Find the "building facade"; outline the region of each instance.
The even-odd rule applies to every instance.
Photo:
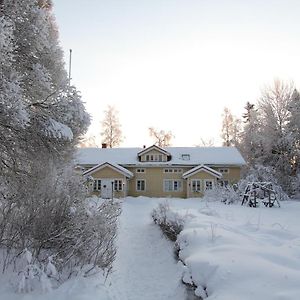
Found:
[[[240,178],[241,167],[246,163],[236,148],[232,147],[173,147],[161,148],[154,145],[147,148],[83,148],[78,150],[77,161],[78,165],[82,171],[83,175],[87,180],[90,193],[103,198],[122,198],[127,196],[170,197],[188,198],[193,197],[202,197],[206,191],[214,188],[217,184],[223,186],[236,183]]]

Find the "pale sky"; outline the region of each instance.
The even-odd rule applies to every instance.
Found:
[[[93,117],[90,133],[100,136],[101,127],[100,122],[103,118],[103,112],[109,104],[115,106],[119,111],[119,117],[125,139],[121,146],[126,147],[136,147],[154,144],[148,133],[148,127],[172,131],[175,136],[172,146],[193,146],[200,143],[200,139],[214,139],[216,145],[220,145],[221,117],[224,107],[229,107],[234,114],[241,117],[246,101],[255,102],[258,98],[262,87],[277,78],[294,81],[298,88],[300,84],[300,0],[293,0],[177,0],[54,0],[54,10],[59,28],[61,44],[65,52],[67,64],[69,49],[73,49],[72,82],[81,92],[88,111]]]

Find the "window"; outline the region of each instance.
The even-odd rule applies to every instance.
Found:
[[[93,190],[96,191],[100,191],[101,189],[101,180],[99,179],[95,179],[97,180],[94,180]]]
[[[172,168],[168,168],[170,169],[164,169],[164,173],[181,173],[182,171],[182,169]]]
[[[181,180],[164,180],[164,190],[165,192],[176,191],[181,191],[182,189],[182,184]]]
[[[146,184],[145,180],[137,180],[136,183],[136,190],[139,191],[145,191]]]
[[[136,173],[145,173],[145,169],[139,168],[137,170],[136,168]]]
[[[149,154],[151,155],[146,155],[146,161],[159,161],[159,162],[163,161],[163,157],[165,157],[161,154]]]
[[[199,180],[192,180],[191,183],[191,188],[192,192],[200,192],[201,190],[201,181]]]
[[[190,160],[190,154],[182,154],[182,159],[187,161]]]
[[[229,183],[229,181],[227,180],[218,180],[218,185],[222,187],[227,187]]]
[[[211,180],[205,180],[205,190],[212,190],[213,188],[213,181]]]
[[[227,168],[220,168],[219,171],[220,173],[227,174],[229,173],[229,169]]]
[[[123,185],[122,180],[114,180],[114,191],[122,191],[123,189]]]

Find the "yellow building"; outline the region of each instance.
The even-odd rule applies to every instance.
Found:
[[[213,189],[215,185],[226,185],[236,183],[240,178],[240,171],[245,162],[241,155],[235,147],[173,147],[161,148],[155,145],[147,148],[106,148],[104,144],[102,148],[82,148],[78,150],[77,162],[89,184],[90,193],[103,198],[134,196],[163,197],[179,197],[183,198],[196,197],[202,197],[206,190]]]

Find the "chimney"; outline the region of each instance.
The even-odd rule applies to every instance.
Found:
[[[107,144],[106,143],[102,143],[102,147],[103,149],[107,148]]]

